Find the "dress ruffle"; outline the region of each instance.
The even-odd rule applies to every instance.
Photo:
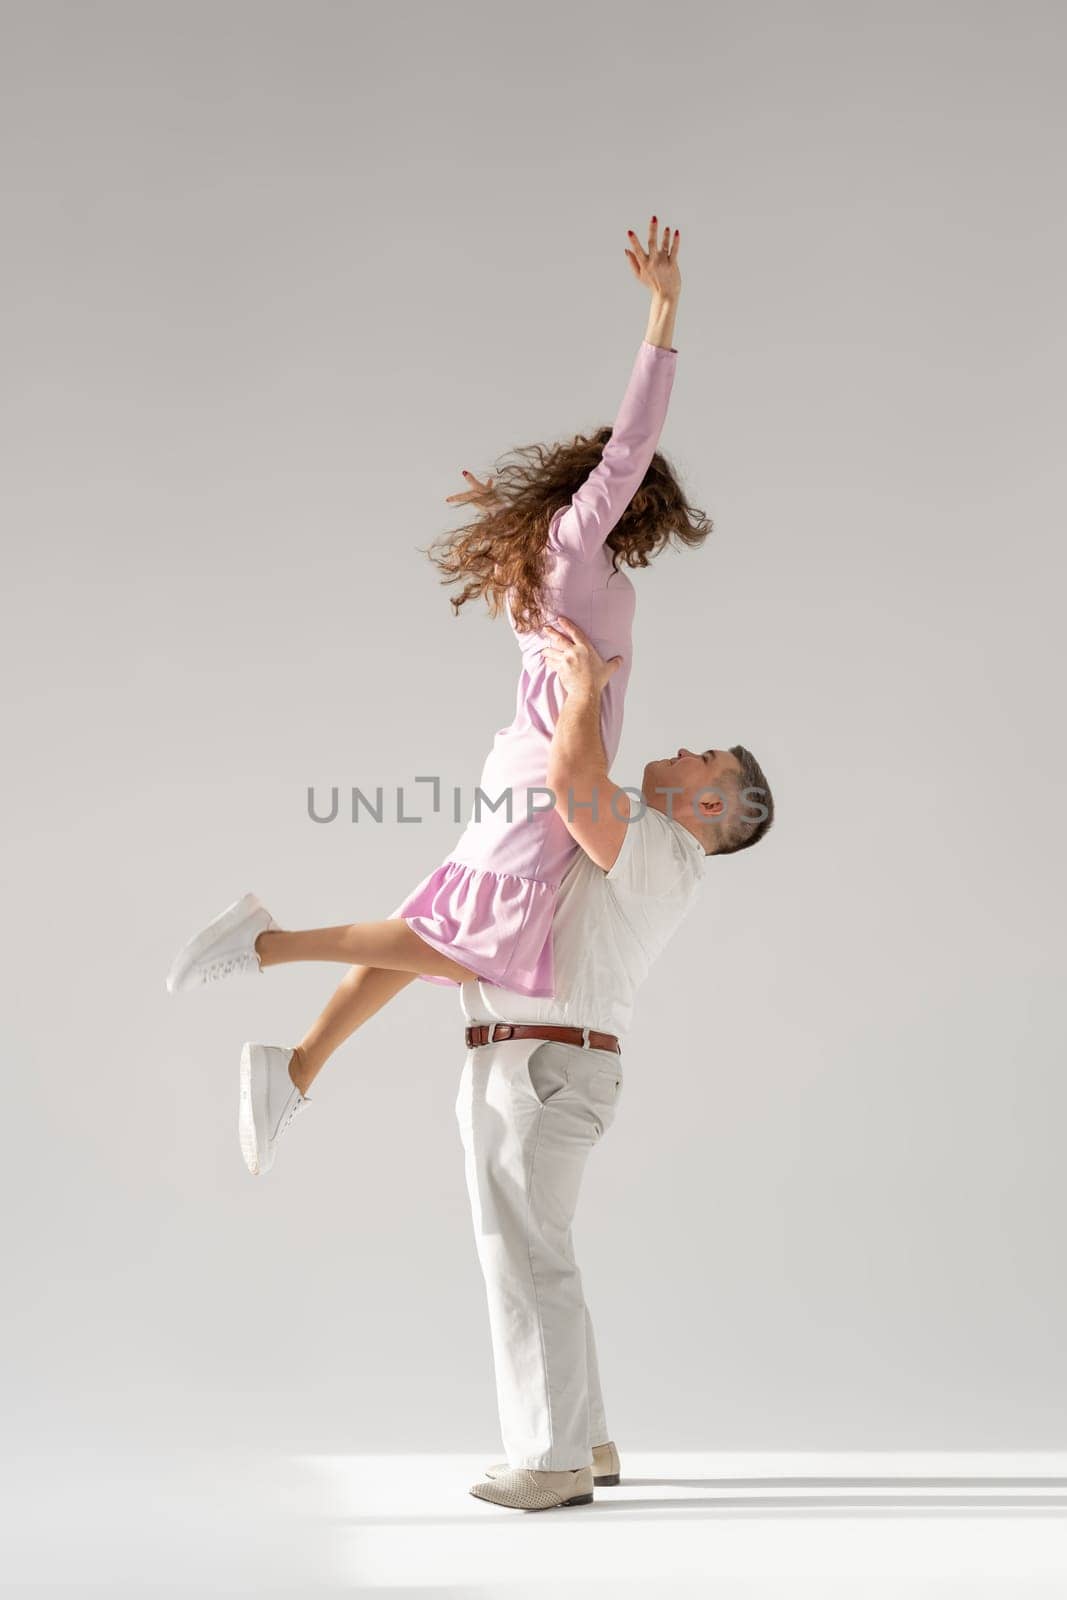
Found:
[[[550,883],[475,867],[449,858],[435,869],[390,914],[404,920],[426,943],[490,983],[534,997],[550,998],[555,994],[551,927],[557,892]],[[455,980],[442,975],[419,974],[426,981],[459,987]]]

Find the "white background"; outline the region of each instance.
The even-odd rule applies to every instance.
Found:
[[[296,1041],[342,971],[299,967],[179,999],[162,982],[184,937],[248,888],[289,927],[381,917],[450,850],[456,823],[312,825],[306,787],[391,785],[431,772],[471,790],[493,731],[510,719],[518,660],[507,627],[467,610],[457,621],[421,547],[456,520],[443,498],[512,447],[610,423],[645,326],[645,301],[622,252],[653,211],[683,233],[678,375],[661,447],[717,530],[702,551],[665,554],[638,582],[635,667],[616,779],[633,783],[649,756],[744,741],[769,772],[780,820],[760,849],[710,866],[704,899],[641,992],[617,1123],[590,1163],[575,1236],[599,1337],[610,1428],[625,1449],[1052,1449],[1064,1447],[1062,896],[1063,309],[1064,13],[1059,5],[667,5],[49,4],[4,7],[3,585],[6,1308],[12,1439],[266,1444],[305,1452],[498,1449],[489,1339],[452,1108],[463,1058],[456,993],[418,982],[335,1058],[267,1179],[249,1178],[236,1145],[236,1075],[242,1040]]]

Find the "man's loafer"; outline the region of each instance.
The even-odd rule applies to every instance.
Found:
[[[572,1470],[552,1471],[510,1467],[497,1477],[483,1480],[471,1488],[470,1493],[474,1496],[504,1507],[526,1511],[537,1511],[591,1503],[593,1499],[593,1474],[591,1466]]]

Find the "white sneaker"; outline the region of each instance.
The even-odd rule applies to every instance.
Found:
[[[242,1154],[251,1174],[258,1175],[269,1171],[274,1162],[276,1146],[295,1116],[308,1102],[291,1079],[289,1068],[293,1049],[246,1042],[241,1053],[239,1131]]]
[[[247,894],[230,906],[187,942],[173,962],[166,984],[168,991],[174,993],[194,988],[235,974],[260,971],[259,958],[255,950],[255,941],[261,933],[279,926],[266,909],[253,894]]]

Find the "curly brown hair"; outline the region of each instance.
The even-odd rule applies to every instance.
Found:
[[[443,573],[442,584],[465,583],[461,591],[449,598],[455,614],[471,599],[485,598],[490,616],[498,615],[508,601],[516,626],[522,631],[537,631],[545,621],[540,595],[546,561],[549,524],[557,511],[569,504],[600,460],[614,429],[609,426],[562,444],[521,446],[509,452],[516,460],[498,458],[493,485],[476,520],[442,536],[424,551]],[[666,457],[657,452],[623,515],[605,540],[613,556],[612,566],[645,567],[673,538],[680,547],[698,547],[712,530],[713,523],[689,503]]]

